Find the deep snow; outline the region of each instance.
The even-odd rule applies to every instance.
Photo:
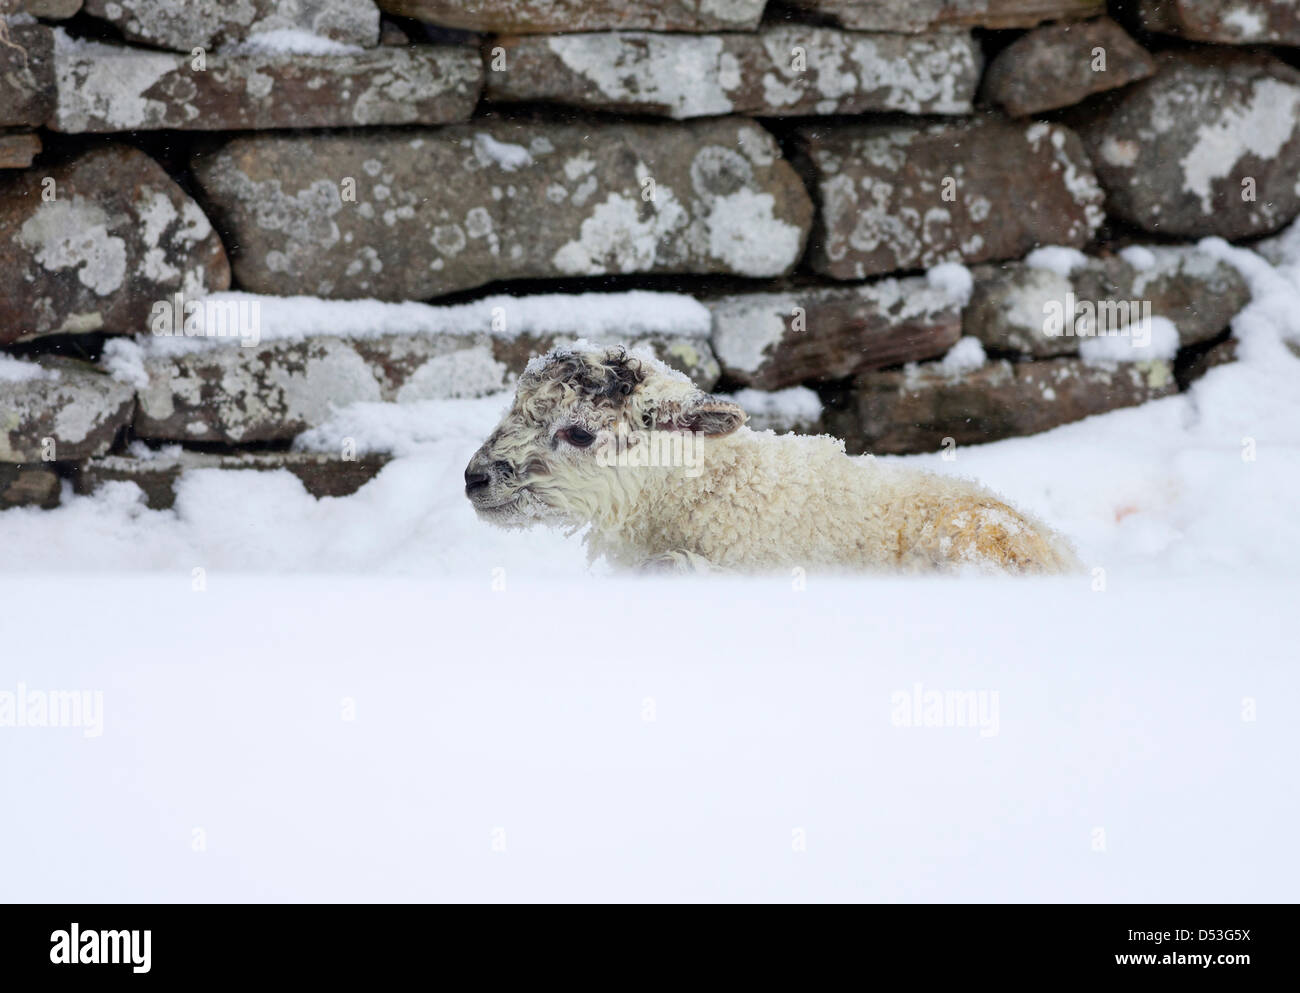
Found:
[[[1293,839],[1300,794],[1295,605],[1300,597],[1300,361],[1281,344],[1300,324],[1297,267],[1233,255],[1251,273],[1257,299],[1237,321],[1243,361],[1214,369],[1188,393],[1041,434],[911,461],[979,478],[1073,537],[1088,570],[1078,577],[1033,580],[798,577],[637,580],[588,565],[578,539],[550,532],[497,532],[476,521],[461,493],[460,473],[508,398],[356,406],[313,434],[323,448],[345,434],[401,455],[356,496],[315,501],[289,475],[196,471],[183,482],[174,512],[149,512],[129,484],[46,511],[0,512],[0,697],[18,688],[103,691],[103,734],[87,738],[79,728],[0,727],[1,844],[13,854],[0,894],[11,900],[438,899],[1294,900],[1300,885]],[[980,727],[901,727],[898,700],[931,692],[984,691],[997,716]]]

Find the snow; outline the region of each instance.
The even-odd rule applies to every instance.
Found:
[[[740,405],[750,417],[750,423],[756,430],[763,425],[790,425],[815,423],[823,414],[823,405],[816,392],[807,387],[797,386],[774,391],[764,391],[748,388],[739,390],[730,396],[731,400]]]
[[[244,55],[248,54],[269,55],[285,54],[318,55],[348,55],[363,54],[365,50],[360,46],[343,43],[300,28],[281,28],[252,34],[242,41],[225,44],[219,50],[222,55]]]
[[[57,378],[59,374],[57,370],[47,369],[34,362],[14,357],[4,353],[0,353],[0,383],[12,384],[45,379]]]
[[[52,510],[0,511],[0,694],[25,688],[103,693],[103,731],[0,726],[0,780],[23,809],[0,829],[5,849],[24,853],[6,871],[4,895],[13,901],[232,900],[866,900],[1251,902],[1293,899],[1300,881],[1291,828],[1300,816],[1294,606],[1300,593],[1300,360],[1280,343],[1300,321],[1295,257],[1271,267],[1252,253],[1210,240],[1201,246],[1243,270],[1257,297],[1234,322],[1243,359],[1212,369],[1187,392],[1029,437],[894,460],[979,479],[1072,537],[1086,566],[1081,576],[1028,580],[799,576],[669,579],[619,576],[587,561],[577,535],[495,530],[476,520],[461,492],[463,468],[510,398],[352,406],[317,434],[321,445],[350,431],[360,450],[383,445],[399,456],[353,497],[313,500],[291,474],[197,470],[182,478],[173,511],[148,511],[133,484],[116,484]],[[981,726],[917,726],[899,714],[930,695],[970,694],[988,703]]]
[[[101,357],[101,365],[114,379],[132,386],[143,389],[148,386],[149,379],[145,366],[145,351],[134,339],[120,337],[107,339]]]
[[[328,300],[306,296],[281,297],[230,291],[205,295],[202,309],[250,315],[260,341],[300,341],[317,334],[367,340],[388,335],[463,334],[483,333],[498,337],[565,335],[600,340],[621,340],[651,335],[705,338],[711,333],[711,316],[706,306],[686,294],[645,291],[614,293],[546,294],[523,296],[494,295],[460,305],[433,305],[415,302],[392,303],[373,300]],[[201,336],[142,334],[136,339],[146,352],[172,354],[212,347],[226,347],[224,342]]]
[[[1143,271],[1154,268],[1158,262],[1154,253],[1150,248],[1138,245],[1132,245],[1125,248],[1119,253],[1121,258],[1136,270]]]
[[[534,160],[528,149],[521,145],[502,142],[485,132],[476,132],[473,141],[475,153],[486,163],[493,163],[509,173],[532,164]]]
[[[969,302],[973,289],[973,277],[968,268],[960,263],[949,262],[930,267],[925,276],[930,286],[946,293],[954,302],[964,306]]]
[[[1083,338],[1079,345],[1079,354],[1086,364],[1101,365],[1117,362],[1148,361],[1159,359],[1172,360],[1178,351],[1180,341],[1177,327],[1167,318],[1160,316],[1144,317],[1132,324],[1126,325],[1111,332]]]
[[[982,344],[978,338],[971,336],[964,336],[951,348],[939,362],[939,366],[945,374],[954,376],[980,368],[987,360]]]
[[[1024,260],[1028,267],[1049,270],[1067,279],[1076,268],[1086,265],[1088,261],[1087,255],[1077,249],[1064,246],[1044,246],[1030,252]]]

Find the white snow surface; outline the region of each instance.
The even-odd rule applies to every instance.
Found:
[[[0,843],[13,853],[3,890],[10,901],[501,900],[1279,901],[1300,892],[1293,826],[1300,815],[1295,605],[1300,594],[1300,361],[1280,341],[1300,317],[1293,261],[1273,268],[1248,251],[1210,245],[1245,271],[1257,296],[1235,323],[1243,359],[1213,369],[1187,393],[1027,437],[902,460],[981,480],[1074,539],[1086,571],[1057,579],[840,577],[628,578],[587,562],[578,538],[548,531],[500,532],[476,520],[461,492],[463,468],[509,398],[355,407],[330,429],[386,445],[400,455],[355,496],[313,500],[291,475],[196,470],[183,479],[173,511],[148,511],[131,483],[65,499],[61,509],[0,511],[0,695],[26,689],[103,692],[102,735],[71,728],[0,727],[0,781],[16,815],[0,819]],[[982,726],[905,726],[913,697],[982,691]]]

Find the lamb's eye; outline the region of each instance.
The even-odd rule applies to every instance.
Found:
[[[578,426],[572,426],[560,432],[561,437],[576,447],[583,448],[590,446],[595,441],[595,435]]]

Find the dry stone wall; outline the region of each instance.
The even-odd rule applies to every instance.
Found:
[[[290,470],[318,497],[347,495],[380,471],[391,453],[358,450],[331,427],[346,404],[479,397],[509,389],[532,355],[577,336],[645,346],[705,388],[737,393],[756,427],[834,432],[854,451],[907,454],[1037,432],[1104,411],[1159,399],[1236,354],[1228,324],[1249,298],[1242,276],[1195,244],[1206,235],[1241,241],[1276,233],[1300,212],[1300,32],[1294,4],[1277,0],[655,0],[0,0],[0,508],[56,506],[63,493],[134,480],[154,508],[168,508],[187,469]],[[1112,337],[1133,347],[1092,347]]]

